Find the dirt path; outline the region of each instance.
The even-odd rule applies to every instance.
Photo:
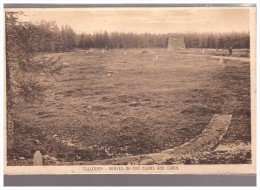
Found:
[[[200,153],[204,152],[208,152],[208,153],[218,145],[220,141],[226,133],[231,120],[232,115],[221,115],[215,114],[210,122],[203,131],[202,133],[190,141],[180,146],[173,149],[169,149],[161,152],[162,153],[156,153],[144,155],[137,156],[133,156],[122,158],[109,159],[100,161],[96,161],[87,163],[87,164],[112,165],[116,165],[129,164],[133,165],[158,164],[163,164],[168,162],[169,160],[177,162],[183,159],[183,156],[189,156]]]
[[[192,154],[198,151],[209,151],[215,146],[216,146],[226,133],[231,120],[232,115],[221,115],[215,114],[210,122],[200,135],[199,135],[190,141],[186,143],[181,146],[175,148],[162,151],[163,153],[180,154]]]
[[[250,62],[250,58],[242,57],[234,57],[220,56],[212,56],[212,58],[219,58],[231,60],[238,60],[244,62]]]

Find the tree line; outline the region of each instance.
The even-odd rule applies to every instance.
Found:
[[[184,35],[185,45],[188,48],[204,48],[225,49],[230,47],[234,48],[239,49],[243,48],[248,49],[250,48],[250,37],[249,33],[241,32],[233,32],[229,33],[188,33]]]
[[[115,32],[109,33],[105,31],[103,32],[95,32],[92,34],[87,34],[83,33],[77,36],[77,47],[82,48],[107,48],[111,49],[116,48],[163,48],[167,47],[168,43],[168,37],[172,34],[154,34],[146,33],[142,34],[126,33],[121,33]],[[188,33],[184,34],[184,41],[186,48],[212,48],[225,49],[230,47],[235,48],[250,48],[250,38],[249,33],[241,32],[233,32],[231,33]]]
[[[66,25],[59,28],[54,20],[47,22],[44,20],[39,23],[35,24],[31,24],[38,33],[38,40],[33,41],[37,44],[32,44],[34,51],[41,52],[58,52],[69,51],[75,48],[81,48],[85,49],[94,48],[118,49],[139,48],[166,48],[168,45],[168,38],[172,34],[154,34],[148,33],[138,34],[130,32],[128,33],[113,32],[109,33],[106,31],[96,31],[91,34],[87,33],[76,34],[76,33],[71,26]],[[243,48],[250,49],[250,37],[249,32],[241,32],[219,33],[198,33],[192,32],[190,33],[185,33],[184,38],[185,48],[204,48],[225,49],[230,47],[235,48]]]

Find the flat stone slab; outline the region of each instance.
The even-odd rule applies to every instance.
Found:
[[[181,160],[188,156],[195,155],[199,155],[205,153],[209,153],[216,148],[219,143],[227,131],[232,117],[232,115],[223,115],[215,114],[210,122],[202,132],[201,134],[197,136],[193,139],[191,141],[187,142],[180,146],[172,149],[168,149],[163,151],[159,153],[155,153],[144,155],[132,156],[120,158],[115,158],[103,160],[98,160],[90,162],[85,162],[85,164],[96,165],[127,165],[125,164],[137,165],[165,164],[169,161],[174,162],[182,161]]]

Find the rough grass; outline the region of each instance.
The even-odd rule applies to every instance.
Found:
[[[16,105],[15,112],[15,145],[13,150],[8,152],[9,164],[19,164],[13,160],[22,156],[30,159],[35,151],[40,149],[43,154],[52,155],[64,161],[105,159],[107,158],[158,152],[181,145],[201,133],[214,114],[233,114],[232,120],[227,134],[224,138],[222,144],[239,141],[249,144],[251,140],[250,109],[250,64],[234,60],[224,61],[224,67],[217,64],[219,60],[211,58],[207,52],[201,56],[196,50],[183,50],[179,52],[168,52],[163,49],[150,49],[148,54],[142,54],[140,49],[127,50],[126,56],[123,50],[109,50],[102,54],[100,49],[90,53],[83,51],[47,55],[52,56],[61,55],[64,67],[60,75],[53,79],[46,77],[45,83],[51,86],[45,93],[45,100],[39,104],[27,105]],[[40,141],[40,145],[36,145],[31,141],[26,141],[26,139],[36,139]],[[154,55],[158,55],[158,60],[153,62]]]

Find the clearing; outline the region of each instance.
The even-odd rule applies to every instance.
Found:
[[[249,62],[232,59],[224,59],[223,65],[219,65],[219,57],[212,57],[212,51],[201,54],[199,50],[186,49],[175,52],[170,52],[163,49],[145,49],[149,53],[142,54],[143,49],[131,49],[127,50],[104,50],[95,50],[91,51],[79,50],[64,53],[48,54],[48,56],[62,56],[63,69],[60,75],[53,79],[47,77],[43,82],[51,86],[46,92],[44,101],[40,103],[26,106],[16,105],[14,110],[16,119],[15,126],[15,147],[8,155],[8,165],[30,165],[33,154],[36,150],[40,150],[43,155],[47,154],[58,158],[60,162],[87,161],[99,160],[144,154],[156,153],[179,146],[201,134],[212,118],[214,114],[220,114],[233,115],[227,133],[221,141],[222,146],[230,144],[250,144],[251,140],[250,105],[250,66]],[[246,163],[251,157],[250,152],[243,157],[236,160],[221,160],[217,163]],[[36,139],[41,142],[37,144],[26,139]],[[19,161],[18,157],[25,157],[25,161]]]

